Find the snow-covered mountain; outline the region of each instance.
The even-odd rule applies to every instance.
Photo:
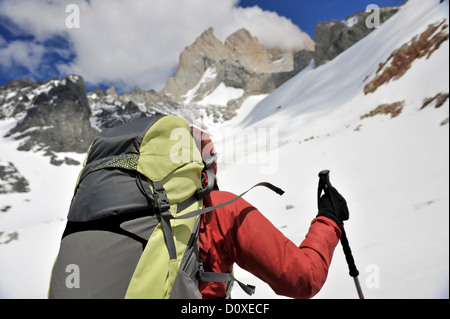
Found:
[[[201,119],[204,127],[208,127],[231,119],[244,100],[253,95],[267,94],[296,74],[309,63],[310,58],[306,62],[304,54],[314,52],[314,42],[310,39],[300,46],[300,52],[285,51],[279,48],[267,48],[261,45],[256,37],[252,36],[246,29],[240,29],[228,36],[224,42],[220,41],[214,34],[214,30],[210,28],[205,31],[190,45],[181,52],[176,74],[168,80],[166,86],[159,92],[152,90],[145,91],[138,87],[131,92],[126,92],[119,97],[113,87],[100,95],[116,101],[128,103],[132,102],[144,111],[154,111],[179,115],[190,121]],[[101,106],[105,104],[103,98],[97,105]]]
[[[79,153],[85,152],[96,133],[101,130],[158,112],[178,115],[190,121],[201,119],[204,127],[212,126],[232,118],[244,100],[250,96],[269,93],[301,70],[306,64],[301,57],[296,57],[294,52],[286,52],[277,48],[265,48],[246,29],[241,29],[230,35],[223,43],[216,38],[211,27],[201,35],[180,54],[180,60],[175,76],[169,79],[165,88],[159,92],[152,90],[145,91],[136,86],[132,93],[126,92],[119,96],[113,86],[105,91],[99,88],[87,93],[83,77],[76,75],[69,75],[61,79],[56,78],[41,82],[35,82],[27,78],[14,80],[0,87],[0,120],[14,118],[18,124],[4,135],[22,141],[18,149],[26,151],[44,150],[54,164],[60,164],[55,153],[70,150]],[[304,52],[313,49],[314,44],[312,40],[305,44]]]
[[[312,63],[272,92],[245,96],[233,119],[222,122],[194,116],[195,124],[209,126],[219,153],[219,187],[237,193],[262,180],[270,181],[287,191],[281,198],[258,188],[245,196],[288,237],[300,245],[316,212],[317,173],[323,169],[331,169],[331,181],[347,199],[351,218],[346,224],[347,235],[359,270],[362,287],[367,298],[448,298],[449,262],[449,105],[448,98],[449,86],[448,1],[430,0],[409,0],[397,13],[375,30],[330,61],[317,67]],[[99,90],[88,93],[85,100],[78,90],[82,85],[80,78],[70,76],[43,83],[13,83],[1,91],[0,136],[9,135],[0,142],[0,298],[45,298],[52,264],[57,252],[74,186],[85,154],[62,148],[52,137],[64,131],[64,124],[46,114],[38,105],[55,106],[54,112],[67,112],[69,100],[79,110],[80,123],[88,123],[99,129],[148,114],[139,99],[161,96],[155,92],[137,92],[133,98],[121,99],[113,89],[106,92]],[[177,104],[196,100],[197,112],[206,112],[201,103],[218,105],[239,97],[240,89],[215,80],[221,73],[217,64],[210,64]],[[342,251],[338,246],[325,287],[315,298],[357,298]],[[237,268],[235,274],[240,280],[257,286],[255,298],[277,298],[268,286],[247,272]],[[208,82],[218,84],[199,100],[196,95]],[[70,125],[72,133],[81,130],[94,134],[85,124]],[[247,298],[237,287],[233,293],[233,298]],[[37,119],[24,120],[31,112],[38,113]],[[176,110],[175,104],[167,108]]]

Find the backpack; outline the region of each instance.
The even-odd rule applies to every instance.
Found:
[[[203,199],[214,187],[214,171],[205,168],[200,152],[193,140],[188,122],[176,116],[158,114],[123,125],[104,130],[92,142],[77,181],[59,251],[52,270],[48,298],[149,298],[153,299],[182,298],[202,298],[198,285],[199,281],[227,282],[227,297],[231,291],[231,282],[235,281],[249,294],[254,293],[254,287],[237,281],[230,273],[204,273],[199,254],[198,238],[201,215],[228,204],[242,197],[246,192],[228,202],[212,207],[203,208]],[[254,186],[266,186],[280,194],[284,192],[268,183],[260,183]]]

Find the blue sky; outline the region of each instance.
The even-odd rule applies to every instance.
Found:
[[[333,19],[342,20],[355,13],[366,9],[367,5],[371,4],[375,4],[381,7],[396,6],[403,4],[405,0],[344,0],[321,0],[317,1],[295,0],[240,0],[239,5],[243,7],[249,7],[257,5],[264,10],[275,11],[280,15],[288,18],[313,38],[315,26],[317,22],[329,20]]]
[[[244,26],[266,46],[297,47],[307,33],[312,39],[316,22],[334,19],[342,20],[358,11],[364,10],[368,4],[375,4],[381,7],[403,4],[404,0],[373,0],[369,1],[329,0],[312,1],[294,0],[143,0],[68,0],[64,1],[28,0],[0,0],[0,86],[15,78],[29,77],[40,81],[73,73],[83,76],[89,90],[99,87],[105,89],[114,85],[119,93],[138,85],[143,89],[162,89],[170,76],[174,75],[180,54],[184,48],[194,42],[199,35],[211,25],[214,29],[214,33],[222,42],[229,34]],[[77,4],[79,27],[68,28],[67,21],[74,12],[67,9],[67,4]]]

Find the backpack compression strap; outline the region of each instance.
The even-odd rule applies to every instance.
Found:
[[[201,281],[210,282],[229,282],[233,281],[237,282],[241,289],[249,295],[253,295],[256,287],[252,285],[242,283],[242,282],[238,280],[230,273],[224,273],[208,272],[200,271],[199,274],[199,278]]]
[[[186,219],[190,218],[207,213],[230,204],[240,199],[241,198],[251,190],[256,187],[262,186],[266,187],[280,195],[280,196],[284,194],[283,190],[267,182],[261,182],[256,184],[238,196],[229,201],[220,204],[215,206],[208,207],[198,210],[187,213],[181,216],[173,217],[173,216],[169,219]]]

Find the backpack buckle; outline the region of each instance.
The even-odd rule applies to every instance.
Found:
[[[153,182],[155,200],[158,208],[159,212],[162,213],[169,210],[170,208],[170,202],[166,194],[166,192],[163,186],[161,181]]]

